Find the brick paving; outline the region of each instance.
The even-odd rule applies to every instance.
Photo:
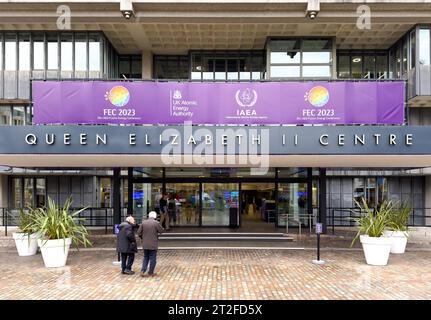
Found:
[[[119,267],[111,265],[116,256],[114,251],[97,249],[70,253],[67,266],[63,268],[51,269],[44,268],[41,254],[31,257],[20,257],[14,252],[0,252],[0,299],[191,299],[263,299],[267,300],[276,299],[431,299],[431,252],[425,251],[407,252],[403,255],[391,255],[389,265],[384,267],[366,266],[362,250],[324,250],[321,257],[328,263],[324,265],[315,265],[310,262],[315,258],[315,252],[310,250],[160,250],[156,272],[160,275],[154,278],[142,278],[137,274],[130,276],[120,274]],[[138,253],[133,269],[138,272],[142,259],[142,253]]]

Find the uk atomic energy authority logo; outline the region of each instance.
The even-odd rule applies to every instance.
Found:
[[[324,106],[328,103],[329,99],[329,93],[327,89],[325,87],[321,86],[315,86],[305,94],[304,99],[310,103],[312,105],[319,108]]]
[[[235,97],[236,99],[237,104],[242,107],[251,107],[255,105],[257,101],[258,96],[256,90],[248,88],[244,89],[246,90],[237,90]]]
[[[110,91],[105,93],[105,100],[109,100],[111,104],[117,107],[122,107],[126,105],[129,102],[130,96],[128,89],[122,86],[114,86]]]

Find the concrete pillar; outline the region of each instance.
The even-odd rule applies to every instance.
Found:
[[[8,184],[7,186],[8,176],[6,175],[0,175],[0,208],[5,208],[8,207],[9,203],[8,202]]]
[[[142,79],[149,80],[153,79],[153,55],[151,51],[143,51],[142,54]]]
[[[424,215],[427,216],[425,220],[425,225],[430,226],[431,224],[431,176],[427,175],[426,177],[425,175],[425,188],[424,193],[425,199],[424,204],[426,209],[424,211]]]

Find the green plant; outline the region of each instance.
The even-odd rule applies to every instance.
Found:
[[[22,233],[30,234],[35,233],[34,227],[32,224],[33,219],[35,214],[35,210],[33,208],[29,207],[27,211],[21,207],[20,210],[17,221],[17,225],[19,229]]]
[[[81,223],[86,219],[79,218],[79,214],[87,208],[84,208],[71,212],[70,208],[72,204],[72,200],[70,196],[61,208],[56,202],[48,196],[48,206],[46,207],[35,209],[35,213],[32,220],[32,227],[36,230],[41,233],[42,240],[64,239],[69,238],[76,247],[80,244],[86,246],[91,244],[88,238],[88,231]]]
[[[408,222],[412,209],[410,205],[406,202],[400,202],[402,203],[397,203],[397,206],[393,208],[392,212],[389,215],[389,219],[390,223],[388,227],[389,230],[406,232],[408,229]]]
[[[359,217],[351,218],[358,223],[359,229],[356,235],[351,244],[351,247],[362,233],[371,237],[382,237],[384,230],[388,228],[391,224],[389,217],[393,209],[394,205],[391,201],[384,201],[380,206],[374,210],[370,208],[364,198],[362,198],[362,206],[356,199],[355,202],[359,207],[366,214]]]

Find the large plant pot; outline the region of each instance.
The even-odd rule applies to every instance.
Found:
[[[71,243],[70,237],[65,239],[61,239],[49,240],[39,239],[38,242],[39,247],[40,247],[44,263],[47,268],[62,267],[66,265],[69,250]]]
[[[360,238],[363,248],[367,264],[371,265],[382,266],[387,265],[391,248],[392,243],[392,239],[387,237],[370,237],[367,235],[361,235]]]
[[[401,254],[405,252],[406,244],[407,244],[408,236],[407,232],[399,231],[390,231],[388,230],[384,232],[384,236],[389,237],[392,241],[391,249],[390,252],[396,254]]]
[[[34,233],[29,235],[28,233],[22,233],[16,232],[18,233],[13,233],[13,238],[15,242],[19,257],[20,256],[28,256],[35,255],[37,252],[38,245],[37,241],[39,237],[39,233]]]

